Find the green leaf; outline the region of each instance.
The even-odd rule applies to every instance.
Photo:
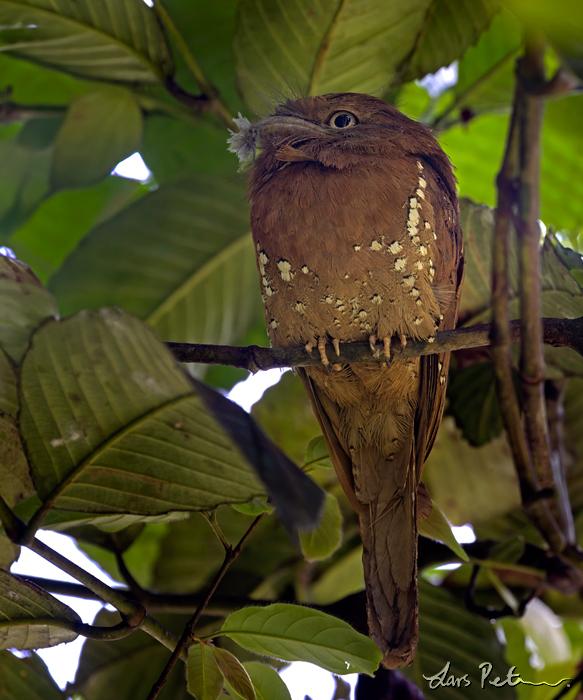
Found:
[[[467,326],[490,321],[490,307],[492,252],[491,243],[493,234],[494,212],[488,207],[475,204],[464,198],[461,203],[461,218],[464,235],[466,262],[466,278],[462,291],[461,310]],[[547,234],[542,250],[541,264],[542,310],[544,317],[577,318],[583,315],[583,290],[570,271],[575,265],[576,252],[567,256],[553,236]],[[545,345],[545,358],[547,366],[547,379],[583,374],[583,360],[579,354],[567,348],[555,348]],[[510,278],[510,302],[509,307],[511,318],[518,318],[520,314],[518,290],[518,254],[515,240],[512,239],[508,258]]]
[[[251,680],[245,668],[237,658],[231,653],[225,649],[213,647],[216,662],[226,682],[235,692],[238,696],[244,700],[256,700],[256,694]]]
[[[326,443],[322,435],[316,435],[308,444],[306,450],[304,463],[306,469],[333,469],[333,466]]]
[[[488,30],[482,34],[477,44],[469,48],[458,64],[458,81],[452,89],[455,99],[454,105],[460,108],[471,109],[474,115],[497,109],[510,110],[514,88],[514,59],[522,43],[522,29],[515,16],[503,8],[494,18]]]
[[[6,503],[11,507],[28,496],[34,493],[34,487],[31,480],[28,465],[14,418],[0,412],[0,494]]]
[[[198,700],[217,700],[221,694],[225,679],[219,666],[216,650],[213,646],[207,643],[195,643],[189,649],[187,664],[187,683],[189,692]]]
[[[333,0],[316,6],[307,0],[284,6],[272,0],[243,0],[239,5],[236,31],[233,44],[239,84],[247,103],[255,110],[264,111],[263,95],[271,89],[286,90],[286,83],[301,94],[322,94],[330,92],[374,92],[386,84],[414,49],[417,37],[422,32],[430,0],[412,0],[406,3],[387,3],[380,0],[364,3],[353,0]]]
[[[87,639],[83,645],[75,680],[68,688],[69,693],[78,693],[85,700],[102,700],[115,697],[115,700],[134,700],[146,698],[168,660],[169,651],[149,635],[138,630],[122,639],[111,643]],[[157,700],[193,700],[186,688],[184,666],[181,662],[174,667],[159,695]],[[189,617],[181,615],[157,615],[156,619],[170,631],[179,637]],[[120,618],[117,613],[101,610],[93,624],[103,626],[111,626],[119,623]]]
[[[257,700],[291,700],[291,696],[287,687],[284,682],[276,671],[266,664],[257,662],[247,662],[243,664],[250,677],[256,692]]]
[[[579,118],[582,110],[583,96],[577,95],[549,102],[546,107],[542,138],[541,183],[542,191],[540,219],[548,226],[574,231],[583,224],[583,201],[577,197],[565,197],[578,173]],[[461,194],[494,207],[496,198],[495,181],[503,153],[508,125],[508,117],[495,114],[486,114],[473,119],[467,124],[458,125],[441,133],[440,142],[455,166]]]
[[[409,678],[418,684],[425,696],[441,700],[512,700],[516,698],[516,690],[510,686],[494,687],[487,682],[482,690],[480,682],[482,672],[479,667],[485,660],[492,665],[491,681],[495,676],[506,677],[509,668],[503,654],[504,648],[498,639],[492,623],[469,612],[463,603],[446,591],[423,581],[419,581],[419,641],[416,656],[413,665],[400,671]],[[462,678],[466,675],[469,685],[462,681],[457,686],[451,682],[444,688],[437,681],[428,681],[448,667],[443,675],[444,685],[449,677]]]
[[[509,447],[505,436],[501,436],[478,448],[471,447],[456,427],[452,417],[444,417],[433,449],[424,469],[423,480],[430,492],[433,500],[443,511],[450,522],[457,526],[469,523],[476,526],[498,517],[520,505],[521,501],[515,470]]]
[[[189,380],[166,349],[142,323],[124,312],[105,309],[99,312],[83,312],[60,323],[48,323],[35,335],[23,365],[21,429],[32,460],[33,478],[41,499],[50,498],[55,507],[85,512],[153,515],[175,510],[208,509],[225,502],[244,502],[264,492],[248,463],[207,409]]]
[[[469,557],[457,541],[454,535],[450,525],[440,508],[433,502],[431,514],[425,519],[418,519],[418,530],[420,535],[439,541],[447,546],[458,556],[464,561],[469,561]]]
[[[268,504],[264,499],[255,498],[247,503],[239,504],[233,504],[231,507],[235,510],[243,514],[256,516],[262,513],[269,513],[273,512],[273,507]]]
[[[17,257],[31,266],[44,285],[92,227],[102,220],[107,218],[139,196],[146,190],[145,186],[133,180],[110,175],[100,184],[89,189],[59,192],[43,202],[26,222],[10,237],[10,247]]]
[[[228,636],[241,646],[254,652],[289,661],[308,661],[339,675],[350,673],[365,673],[372,676],[383,656],[376,645],[367,637],[357,632],[345,622],[324,613],[295,605],[274,604],[264,607],[248,607],[231,614],[225,621],[220,632]]]
[[[60,690],[51,676],[45,663],[35,652],[24,658],[18,658],[8,651],[1,651],[0,656],[0,675],[2,686],[2,700],[65,700],[65,694]]]
[[[52,140],[61,122],[61,117],[48,118],[29,120],[17,135],[0,142],[0,240],[4,240],[24,222],[32,214],[49,194],[49,171],[53,150]]]
[[[362,562],[363,549],[361,545],[354,548],[324,571],[322,575],[312,584],[310,595],[310,601],[318,605],[327,605],[364,590],[365,586]]]
[[[119,88],[108,88],[86,94],[79,97],[72,102],[56,137],[50,180],[53,189],[81,188],[95,184],[107,176],[119,162],[138,150],[142,133],[142,115],[140,107],[130,91]]]
[[[253,407],[251,412],[274,442],[280,447],[298,464],[302,464],[307,443],[320,429],[300,379],[292,372],[284,372],[278,383],[266,390],[261,398]]]
[[[102,305],[119,305],[148,321],[163,339],[181,342],[228,344],[242,336],[262,311],[253,244],[248,232],[248,213],[243,203],[244,193],[240,182],[227,183],[203,177],[160,187],[92,230],[52,279],[50,287],[58,299],[63,315],[85,308],[96,308]]]
[[[11,358],[18,363],[21,359],[29,343],[30,335],[44,319],[58,317],[58,313],[54,298],[43,286],[31,270],[23,263],[17,260],[0,255],[0,344]]]
[[[497,0],[479,0],[467,5],[453,0],[434,0],[431,4],[412,54],[408,59],[408,68],[404,80],[411,80],[421,78],[429,73],[434,73],[443,66],[447,66],[457,59],[461,58],[467,49],[475,43],[480,35],[489,25],[494,15],[500,9]]]
[[[0,0],[0,49],[16,57],[25,59],[81,77],[119,82],[157,83],[173,73],[172,61],[165,37],[152,9],[140,0],[118,0],[111,5],[98,0],[79,0],[73,4],[66,0]]]
[[[451,373],[448,384],[449,411],[455,418],[456,424],[463,432],[465,438],[474,446],[481,446],[501,434],[503,430],[502,419],[497,401],[493,367],[490,362],[480,362]]]
[[[315,561],[325,559],[332,555],[335,550],[339,547],[342,536],[342,519],[337,499],[333,495],[328,493],[326,497],[323,514],[316,528],[309,532],[300,532],[300,541],[304,558],[308,561]]]
[[[20,650],[46,648],[76,639],[77,634],[55,624],[51,624],[50,620],[80,623],[81,619],[76,612],[37,586],[6,571],[0,570],[0,649],[16,648]],[[42,620],[43,624],[35,624],[35,620]],[[30,624],[25,623],[30,619]]]
[[[4,350],[0,346],[0,410],[11,416],[16,417],[18,408],[17,389],[17,379],[15,369],[13,364]]]

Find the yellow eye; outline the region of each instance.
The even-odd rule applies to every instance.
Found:
[[[357,117],[351,113],[342,111],[333,114],[330,118],[328,122],[329,126],[334,127],[332,128],[342,129],[357,125],[359,123]]]

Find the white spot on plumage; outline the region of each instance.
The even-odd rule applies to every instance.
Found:
[[[368,316],[367,312],[364,310],[360,310],[358,313],[359,318],[363,320],[367,318]]]
[[[402,285],[406,287],[412,287],[415,283],[415,277],[412,275],[410,275],[403,278],[403,280]]]
[[[418,160],[416,162],[417,166],[420,171],[423,171],[423,167],[422,163]]]
[[[375,251],[379,251],[382,249],[382,245],[379,241],[375,240],[373,240],[370,245],[371,250]]]
[[[397,241],[393,241],[388,247],[389,252],[393,254],[397,254],[401,251],[403,247],[400,242]]]
[[[354,243],[353,248],[356,252],[360,251],[361,247],[361,245],[355,244]]]
[[[417,261],[414,266],[414,269],[421,270],[424,268],[424,262],[422,261]]]
[[[378,294],[376,294],[371,297],[371,301],[373,304],[380,305],[382,302],[382,296]]]
[[[419,179],[419,187],[424,188],[426,187],[427,183],[425,179],[420,176]]]
[[[417,197],[418,197],[421,199],[425,199],[425,194],[422,190],[418,188],[415,193]]]
[[[408,294],[414,298],[418,297],[420,294],[419,290],[417,288],[413,288]]]
[[[295,311],[296,311],[301,314],[305,314],[305,304],[300,301],[297,301],[294,306]]]
[[[398,258],[395,262],[394,266],[396,271],[402,271],[405,267],[407,262],[407,258],[406,257],[404,258]]]
[[[291,281],[293,275],[291,272],[291,265],[288,260],[281,259],[277,264],[278,269],[280,270],[280,274],[283,281]]]
[[[414,320],[414,325],[420,325],[422,323],[423,319],[420,317],[416,317]]]
[[[303,265],[301,269],[302,273],[307,274],[309,274],[310,270],[309,269],[306,265]]]
[[[421,245],[420,247],[419,245],[419,251],[420,255],[424,256],[427,255],[427,249],[425,246]]]
[[[279,325],[277,321],[276,321],[273,317],[270,322],[270,325],[274,330],[277,329],[278,325]]]

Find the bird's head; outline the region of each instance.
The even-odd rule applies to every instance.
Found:
[[[448,188],[455,192],[455,181],[451,172],[451,165],[435,139],[425,126],[408,118],[398,110],[380,99],[366,94],[337,93],[291,100],[277,106],[272,114],[252,124],[242,118],[236,120],[240,131],[232,136],[230,149],[243,161],[253,160],[255,173],[261,172],[261,179],[268,178],[290,164],[308,164],[335,170],[346,170],[378,158],[398,159],[408,155],[425,160],[438,172]]]

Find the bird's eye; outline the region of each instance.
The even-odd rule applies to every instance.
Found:
[[[358,119],[352,113],[348,112],[335,112],[330,118],[328,123],[331,127],[339,129],[343,129],[349,127],[354,126],[358,124]]]

